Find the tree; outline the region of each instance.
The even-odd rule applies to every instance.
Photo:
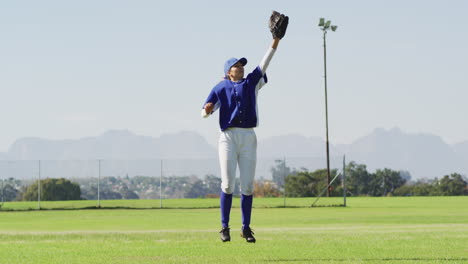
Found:
[[[395,196],[413,196],[414,194],[414,185],[406,184],[402,186],[401,186],[394,191],[393,194]]]
[[[391,169],[386,168],[382,170],[377,170],[374,175],[374,180],[372,181],[373,185],[373,189],[372,194],[374,196],[385,196],[394,192],[398,188],[402,186],[406,183],[406,179],[402,178],[400,172],[391,170]]]
[[[411,177],[408,171],[396,171],[386,168],[382,170],[380,169],[373,173],[369,173],[367,170],[366,165],[362,164],[358,164],[354,162],[350,162],[346,168],[346,183],[348,192],[352,195],[357,196],[367,195],[374,196],[385,196],[391,194],[400,187],[404,185]],[[399,194],[406,193],[409,188],[400,190]]]
[[[83,188],[82,191],[81,198],[85,200],[97,200],[98,195],[97,194],[97,187],[93,186],[92,186],[88,188]]]
[[[128,189],[121,191],[122,199],[139,199],[139,197],[135,192]]]
[[[437,195],[435,192],[435,186],[432,182],[428,182],[425,180],[419,180],[416,182],[408,182],[396,189],[393,193],[393,195],[398,196],[424,196]]]
[[[409,182],[411,179],[411,175],[408,171],[400,170],[399,173],[401,178],[402,178],[407,182]]]
[[[133,191],[129,189],[127,185],[123,185],[125,186],[120,190],[120,193],[122,197],[122,199],[139,199],[139,196]]]
[[[421,181],[423,180],[418,180],[413,186],[413,195],[416,196],[425,196],[436,195],[434,192],[434,186],[431,182]]]
[[[437,182],[437,186],[438,194],[440,195],[447,196],[464,195],[466,189],[467,183],[460,174],[456,173],[453,173],[449,175],[445,175],[441,180]]]
[[[44,201],[51,201],[74,200],[80,200],[81,192],[79,184],[73,183],[67,179],[61,178],[59,179],[49,178],[40,181],[41,190],[41,194],[40,198]],[[36,201],[38,197],[38,186],[37,182],[28,187],[23,195],[22,200],[25,201]]]
[[[129,191],[128,188],[123,190],[122,193],[114,191],[107,186],[103,186],[100,188],[99,199],[102,200],[118,200],[122,199],[125,194],[128,198],[123,198],[125,199],[139,199],[138,195],[132,191]],[[82,195],[82,199],[91,200],[97,200],[98,198],[98,190],[96,186],[91,186],[91,187],[84,189],[83,190]],[[130,192],[132,193],[126,193],[128,192],[126,191]]]
[[[270,170],[272,174],[272,178],[273,182],[275,182],[279,188],[283,188],[285,183],[285,177],[289,175],[295,174],[296,172],[295,170],[290,168],[291,167],[287,167],[284,160],[278,160],[280,159],[276,160],[275,159],[275,164]]]
[[[100,200],[118,200],[122,199],[122,194],[121,194],[118,192],[113,191],[109,189],[105,188],[105,189],[100,190]],[[97,187],[96,190],[96,198],[94,199],[97,199]]]
[[[207,193],[207,189],[201,180],[197,180],[196,182],[189,186],[188,190],[185,197],[188,198],[196,198],[205,197],[205,196]]]
[[[204,180],[204,184],[206,188],[206,192],[207,192],[205,196],[209,195],[211,197],[219,197],[221,190],[221,178],[218,177],[214,175],[208,174],[210,175],[206,175]]]
[[[0,195],[3,195],[3,200],[6,201],[14,201],[19,193],[19,191],[10,184],[5,184],[7,185],[3,186],[3,191],[0,190]]]
[[[354,196],[369,195],[371,191],[371,187],[372,177],[367,170],[366,165],[362,164],[358,164],[354,162],[350,162],[346,167],[345,171],[346,179],[346,184],[347,190],[350,194]]]
[[[285,182],[285,190],[288,196],[293,197],[309,197],[314,196],[314,186],[316,183],[312,176],[310,172],[300,172],[295,175],[287,175]]]
[[[327,169],[320,169],[313,172],[301,171],[296,174],[288,175],[286,178],[285,187],[287,196],[294,197],[311,197],[318,196],[323,189],[327,186]],[[332,186],[339,186],[332,189],[331,196],[336,196],[341,195],[342,190],[340,186],[340,181],[341,180],[337,179]],[[331,171],[331,175],[336,175],[337,171],[335,169]]]

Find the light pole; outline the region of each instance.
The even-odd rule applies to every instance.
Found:
[[[318,27],[319,26],[323,32],[323,36],[324,58],[324,70],[325,92],[325,104],[326,126],[326,143],[327,165],[327,197],[331,196],[330,195],[330,169],[329,148],[328,125],[328,111],[327,88],[327,79],[326,56],[326,35],[328,30],[330,29],[334,32],[337,28],[337,26],[333,25],[331,25],[331,21],[329,20],[325,22],[325,18],[320,18]]]

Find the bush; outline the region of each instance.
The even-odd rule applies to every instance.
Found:
[[[57,179],[49,178],[40,181],[41,193],[40,198],[44,201],[52,201],[75,200],[80,200],[81,191],[79,185],[68,180],[63,178]],[[37,182],[29,186],[28,186],[22,197],[22,201],[37,201],[38,197],[38,186]]]
[[[318,196],[323,189],[327,186],[327,169],[321,169],[313,172],[301,171],[296,174],[288,175],[286,178],[285,185],[286,195],[290,197],[313,197]],[[331,187],[331,196],[341,196],[343,191],[341,185],[341,180],[337,179]],[[334,168],[331,172],[331,175],[336,175],[337,172]]]

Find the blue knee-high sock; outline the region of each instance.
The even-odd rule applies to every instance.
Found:
[[[232,203],[232,194],[227,194],[223,192],[221,192],[220,197],[220,198],[221,220],[223,229],[224,227],[229,227],[230,214]]]
[[[253,199],[253,195],[246,195],[242,194],[241,197],[242,218],[243,230],[244,228],[248,228],[250,227],[251,215]]]

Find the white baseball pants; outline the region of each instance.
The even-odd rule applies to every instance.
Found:
[[[220,166],[221,170],[221,177],[222,181],[221,186],[222,191],[227,194],[232,194],[235,187],[235,178],[237,165],[239,166],[240,176],[241,193],[245,195],[252,195],[253,193],[256,164],[257,140],[255,132],[253,128],[230,128],[221,132],[218,144]]]

